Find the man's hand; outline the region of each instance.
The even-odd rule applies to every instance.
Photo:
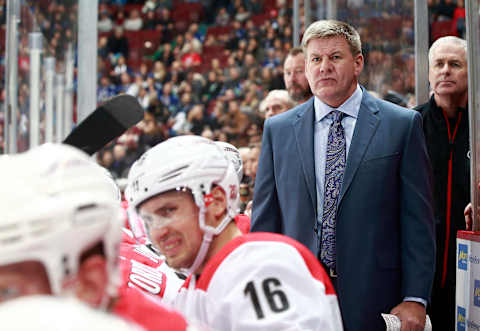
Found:
[[[404,301],[392,309],[390,313],[396,315],[401,321],[401,331],[423,331],[425,327],[426,315],[426,310],[424,306],[420,303],[411,301]]]
[[[465,222],[467,231],[471,231],[472,229],[472,205],[470,202],[466,207],[464,211]]]

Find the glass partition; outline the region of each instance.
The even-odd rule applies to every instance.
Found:
[[[468,48],[469,82],[469,93],[468,98],[470,129],[470,141],[471,179],[470,183],[471,187],[471,197],[473,205],[473,231],[480,231],[480,223],[479,219],[480,211],[480,196],[479,192],[480,172],[480,147],[479,143],[480,135],[480,116],[478,111],[480,106],[479,102],[480,82],[480,67],[478,61],[478,56],[480,49],[479,42],[480,42],[479,19],[479,7],[478,0],[468,0],[466,3],[466,35]]]
[[[359,81],[366,89],[375,93],[380,97],[410,107],[415,106],[415,60],[414,37],[414,4],[413,0],[403,1],[379,1],[366,0],[362,1],[337,1],[337,18],[354,26],[360,34],[365,62],[364,69]]]
[[[6,35],[6,47],[2,49],[2,57],[5,76],[1,81],[6,83],[2,88],[2,96],[4,96],[4,106],[2,110],[2,121],[4,125],[4,152],[12,153],[24,151],[33,146],[48,141],[60,141],[72,128],[74,109],[74,74],[77,39],[78,0],[57,1],[53,0],[9,0],[2,3],[6,14],[6,24],[2,26],[2,35]]]

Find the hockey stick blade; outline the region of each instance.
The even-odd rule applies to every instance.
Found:
[[[129,95],[123,94],[114,97],[110,99],[96,109],[86,118],[65,138],[64,143],[81,149],[90,155],[92,155],[98,151],[108,143],[122,134],[131,127],[143,119],[144,113],[143,109],[135,97]]]

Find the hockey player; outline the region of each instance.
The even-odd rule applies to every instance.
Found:
[[[22,296],[34,294],[49,294],[74,296],[93,307],[103,308],[139,324],[146,330],[186,330],[187,324],[183,317],[165,308],[152,298],[130,286],[119,286],[120,282],[117,260],[118,248],[121,238],[122,217],[117,189],[105,174],[104,169],[93,163],[86,154],[69,146],[47,144],[18,155],[1,157],[0,162],[0,197],[0,207],[4,215],[0,221],[0,302]]]
[[[147,238],[143,223],[136,213],[128,209],[128,201],[122,201],[122,207],[128,217],[128,229],[123,229],[123,238],[120,247],[120,267],[122,275],[122,282],[124,286],[134,287],[144,292],[161,299],[164,304],[171,304],[182,286],[186,277],[166,265],[164,256],[159,255],[158,253],[152,246]],[[214,142],[223,149],[227,158],[233,165],[239,179],[243,176],[243,168],[241,159],[238,150],[232,145],[227,142]],[[248,233],[250,225],[250,220],[248,216],[241,214],[237,214],[234,219],[236,224],[243,233]]]
[[[196,136],[183,136],[170,139],[154,147],[141,156],[131,168],[125,196],[145,222],[149,238],[165,257],[170,267],[184,270],[191,275],[176,298],[176,307],[190,317],[203,322],[214,329],[225,330],[342,330],[342,324],[336,296],[328,277],[314,256],[304,246],[285,236],[267,233],[255,233],[243,235],[232,221],[237,212],[239,183],[234,168],[217,145],[208,139]]]

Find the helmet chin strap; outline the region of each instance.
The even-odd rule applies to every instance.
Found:
[[[203,262],[205,258],[213,238],[213,233],[205,229],[200,248],[192,265],[186,270],[187,274],[193,274]],[[199,212],[199,224],[204,224],[206,210],[205,205],[202,205]]]
[[[218,226],[214,228],[206,225],[205,221],[206,211],[206,207],[208,203],[203,195],[200,199],[201,203],[198,203],[194,194],[194,199],[199,207],[199,217],[198,221],[200,227],[204,232],[201,245],[193,263],[190,267],[184,270],[188,275],[193,274],[200,266],[204,261],[214,236],[220,234],[225,228],[231,220],[228,211]]]

